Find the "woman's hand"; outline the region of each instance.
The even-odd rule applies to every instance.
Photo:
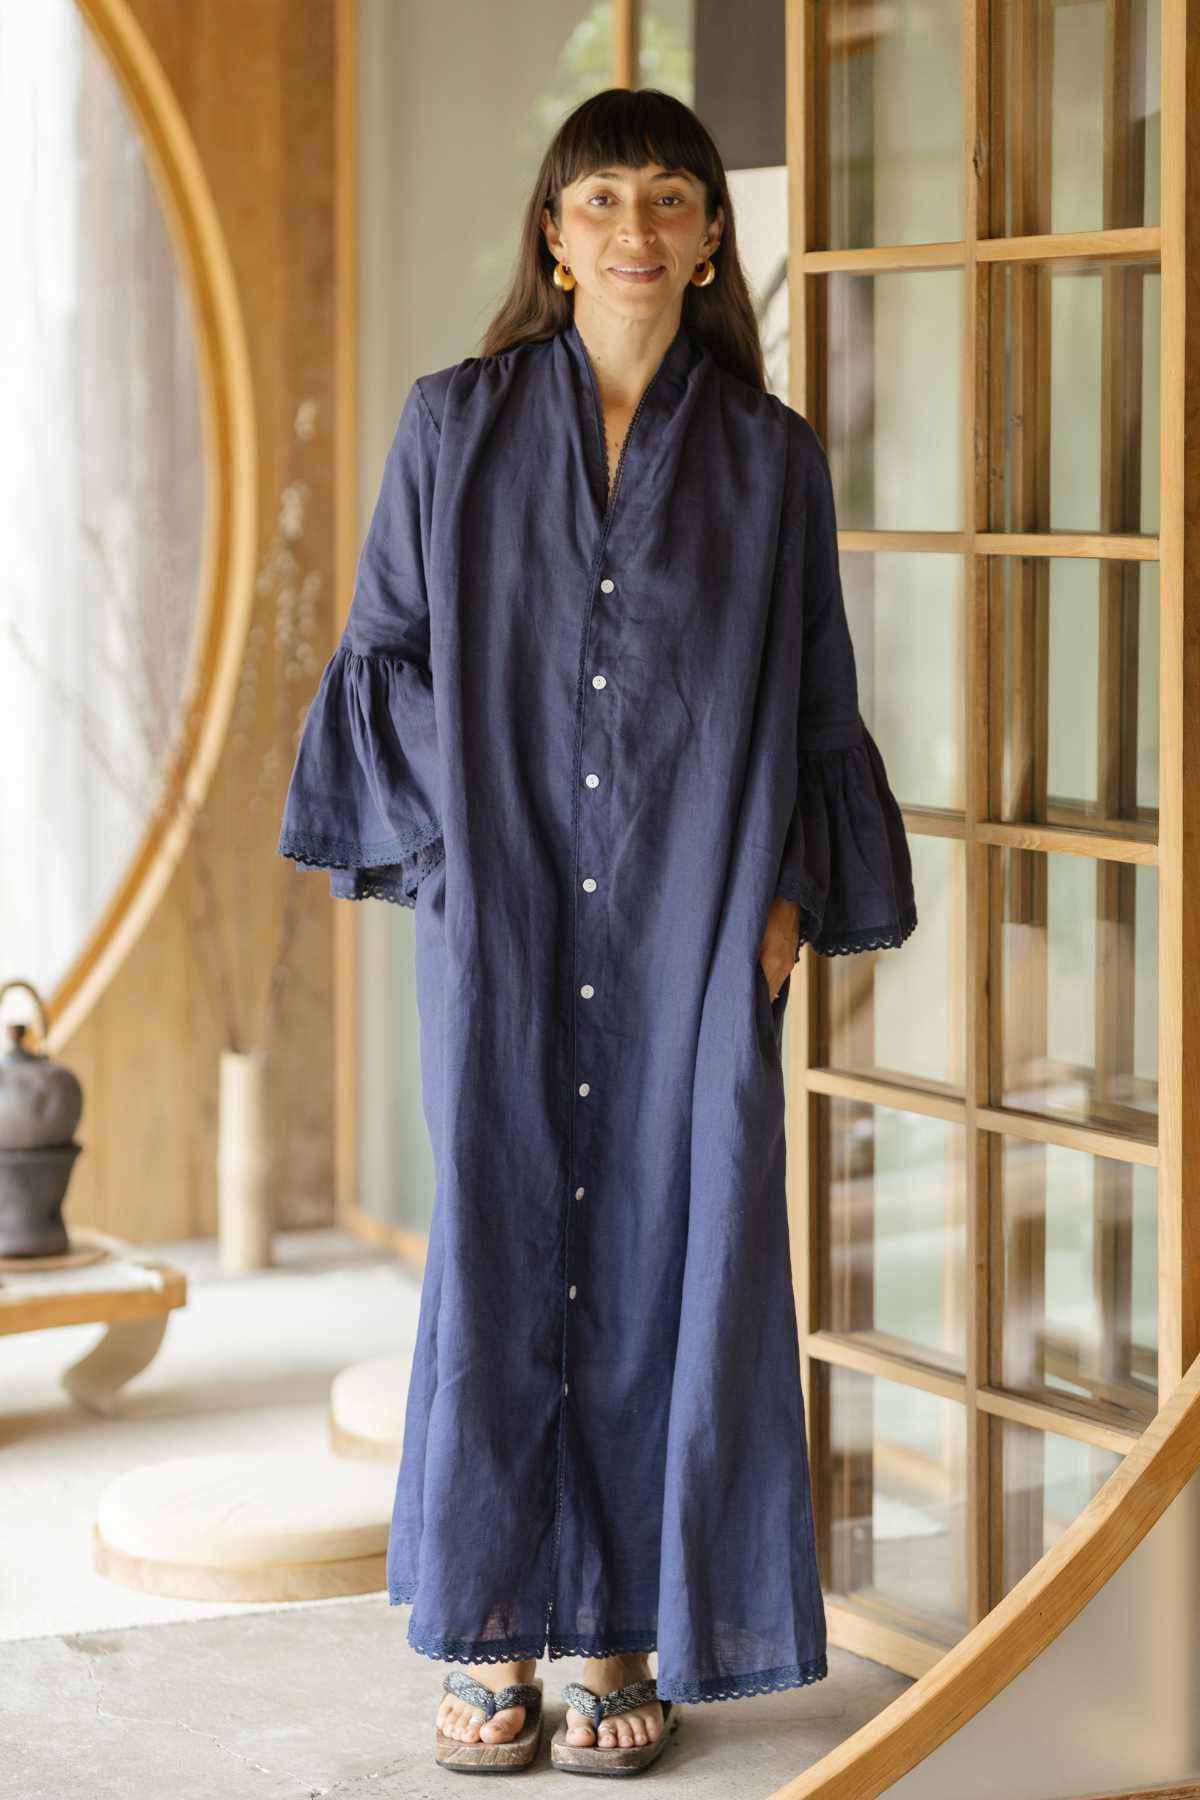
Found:
[[[800,927],[800,904],[777,896],[772,901],[759,952],[759,960],[767,980],[770,998],[773,1003],[796,960]]]

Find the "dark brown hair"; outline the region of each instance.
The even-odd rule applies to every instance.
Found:
[[[690,336],[710,350],[714,361],[753,387],[765,388],[762,352],[756,317],[737,253],[735,223],[725,173],[716,145],[694,112],[676,98],[658,89],[611,88],[598,92],[576,108],[560,126],[545,155],[526,209],[513,277],[508,293],[484,335],[481,354],[487,357],[530,340],[543,339],[565,328],[572,318],[573,298],[553,283],[554,260],[540,224],[544,206],[559,226],[561,190],[596,169],[621,164],[639,169],[652,163],[686,170],[704,183],[706,220],[711,222],[719,205],[725,216],[720,245],[715,255],[716,277],[705,289],[689,283],[684,292],[682,318]]]

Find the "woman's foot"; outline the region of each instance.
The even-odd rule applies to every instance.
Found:
[[[604,1749],[617,1746],[630,1747],[654,1741],[661,1735],[663,1728],[662,1706],[657,1699],[600,1720],[598,1735],[587,1717],[568,1705],[566,1715],[568,1744]],[[642,1653],[606,1658],[585,1660],[581,1682],[601,1696],[636,1680],[652,1678],[647,1655]]]
[[[446,1692],[437,1711],[436,1724],[443,1735],[465,1743],[480,1741],[491,1744],[509,1742],[519,1734],[525,1722],[526,1709],[522,1704],[500,1709],[487,1722],[479,1709],[452,1693]],[[512,1683],[532,1681],[537,1665],[536,1659],[471,1667],[467,1671],[471,1677],[495,1692]]]

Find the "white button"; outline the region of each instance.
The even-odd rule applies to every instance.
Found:
[[[606,678],[601,674],[595,674],[592,679],[592,684],[594,688],[599,689],[606,687]]]
[[[583,879],[582,884],[585,891],[590,892],[595,891],[597,884],[595,878],[588,877]]]
[[[572,1284],[569,1289],[569,1298],[573,1300],[576,1296],[577,1290],[576,1286]]]
[[[601,591],[605,593],[611,593],[614,589],[615,584],[611,578],[606,578],[601,581],[600,586]]]
[[[590,984],[585,984],[581,985],[580,992],[581,996],[585,998],[589,998],[593,996],[594,992],[594,987]]]
[[[585,1096],[590,1092],[590,1085],[586,1082],[584,1082],[579,1085],[578,1091],[580,1095]]]
[[[564,1381],[563,1388],[563,1392],[565,1396],[568,1393],[569,1389],[569,1384]]]
[[[598,787],[600,778],[597,773],[588,773],[585,778],[585,784],[590,788]]]
[[[582,1185],[575,1190],[575,1198],[580,1199],[584,1196],[585,1190]]]

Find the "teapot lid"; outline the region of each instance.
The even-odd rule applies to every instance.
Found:
[[[36,1052],[26,1048],[23,1041],[28,1031],[28,1023],[23,1021],[8,1024],[6,1028],[9,1040],[9,1047],[0,1060],[6,1063],[24,1062],[29,1063],[48,1060],[45,1053]]]

